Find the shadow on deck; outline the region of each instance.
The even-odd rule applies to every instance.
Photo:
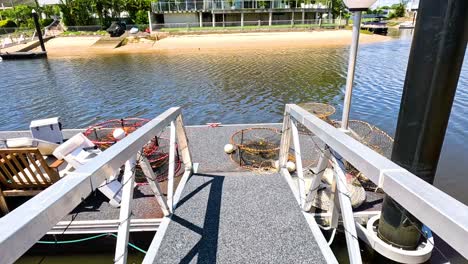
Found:
[[[266,263],[270,262],[283,263],[325,263],[323,256],[297,203],[288,185],[283,177],[277,173],[259,175],[251,172],[227,172],[229,173],[198,174],[192,175],[186,184],[180,200],[170,222],[158,251],[155,263]]]

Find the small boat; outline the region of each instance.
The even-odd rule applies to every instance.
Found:
[[[367,30],[376,34],[387,35],[388,31],[388,29],[387,22],[382,19],[386,18],[382,16],[376,16],[374,20],[366,22],[363,22],[361,25],[361,29]]]

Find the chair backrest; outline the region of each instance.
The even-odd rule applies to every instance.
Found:
[[[13,148],[9,149],[0,149],[0,183],[5,187],[11,189],[45,188],[51,185],[60,179],[58,172],[50,168],[40,152],[37,148]]]

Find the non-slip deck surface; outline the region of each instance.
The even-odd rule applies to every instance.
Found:
[[[251,172],[232,172],[230,173],[202,174],[193,174],[186,184],[186,186],[159,248],[155,263],[325,263],[323,256],[297,203],[288,185],[283,177],[277,173],[257,175]]]

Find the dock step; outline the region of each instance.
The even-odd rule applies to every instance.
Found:
[[[297,263],[325,263],[324,257],[295,199],[284,178],[277,173],[259,175],[252,172],[231,172],[211,174],[195,174],[187,181],[178,205],[166,230],[160,245],[155,245],[158,249],[154,263]]]

